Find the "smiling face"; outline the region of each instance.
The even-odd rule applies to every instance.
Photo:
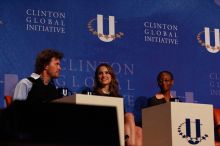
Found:
[[[161,92],[165,92],[170,91],[171,88],[174,83],[174,82],[171,75],[165,72],[161,73],[158,79],[158,86],[160,87],[161,91]]]
[[[108,68],[105,66],[101,66],[98,71],[98,79],[99,83],[103,86],[109,86],[112,80],[112,77],[109,71],[108,72]]]

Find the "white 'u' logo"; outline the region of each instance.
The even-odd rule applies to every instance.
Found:
[[[97,15],[97,28],[98,38],[103,41],[106,42],[110,42],[114,40],[114,37],[111,36],[115,36],[115,20],[114,16],[109,16],[109,34],[105,36],[108,36],[106,37],[102,37],[104,36],[103,31],[103,15]],[[102,35],[99,35],[100,34]]]
[[[219,49],[220,47],[219,31],[219,29],[214,29],[215,42],[215,46],[213,48],[210,44],[210,31],[208,27],[203,28],[205,29],[205,45],[208,51],[212,53],[218,53],[216,52],[220,51]]]

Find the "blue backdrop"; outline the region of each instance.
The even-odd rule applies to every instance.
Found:
[[[185,1],[179,0],[134,0],[130,1],[124,0],[113,0],[109,1],[95,0],[56,0],[23,0],[19,1],[13,0],[0,0],[0,69],[0,107],[4,107],[4,96],[13,94],[14,86],[21,78],[29,76],[33,70],[34,63],[36,54],[45,48],[54,48],[63,52],[66,55],[62,62],[62,73],[60,78],[56,82],[57,86],[67,87],[73,91],[78,93],[85,87],[92,87],[93,81],[94,71],[97,65],[102,62],[106,62],[112,65],[117,75],[120,85],[120,92],[124,96],[126,111],[137,111],[140,106],[146,104],[146,99],[154,95],[159,89],[157,88],[156,77],[161,70],[169,70],[174,73],[175,83],[172,94],[181,98],[183,101],[212,104],[216,107],[220,107],[220,69],[219,65],[220,59],[220,41],[219,37],[220,19],[220,0],[189,0]],[[137,120],[140,118],[139,112],[135,112]],[[103,25],[104,31],[100,31]],[[103,15],[103,21],[100,19]]]

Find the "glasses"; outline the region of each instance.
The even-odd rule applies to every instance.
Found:
[[[171,81],[171,80],[166,79],[164,80],[160,80],[157,82],[162,83],[167,83]]]

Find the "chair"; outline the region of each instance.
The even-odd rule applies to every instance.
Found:
[[[214,108],[214,121],[215,135],[215,146],[220,146],[220,109],[216,108]]]
[[[12,96],[7,95],[5,96],[4,97],[7,108],[12,102]]]

